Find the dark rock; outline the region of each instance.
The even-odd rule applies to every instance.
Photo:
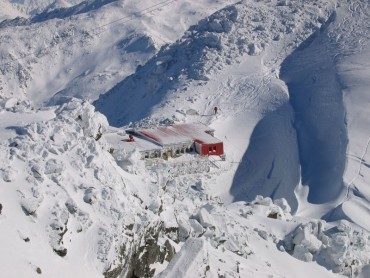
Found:
[[[25,214],[27,216],[36,216],[36,210],[31,210],[31,208],[30,207],[26,207],[26,206],[22,204],[21,206],[22,210]]]
[[[269,218],[276,219],[278,218],[278,213],[276,212],[273,212],[269,213],[267,217]]]
[[[36,272],[39,274],[43,273],[42,272],[40,267],[37,267]]]
[[[69,213],[74,214],[77,212],[77,206],[73,201],[72,199],[69,199],[65,204],[69,212]]]
[[[158,238],[163,228],[162,224],[158,226],[149,228],[144,235],[144,240],[145,244],[143,246],[139,246],[137,250],[133,255],[131,259],[129,274],[126,276],[131,278],[138,277],[153,277],[156,270],[151,268],[151,265],[157,262],[163,263],[166,255],[166,248],[162,248],[158,244]]]
[[[179,243],[180,242],[179,237],[179,228],[177,227],[168,227],[170,228],[166,228],[165,231],[166,235],[172,240],[177,243]]]
[[[167,254],[167,256],[165,258],[166,261],[170,262],[174,256],[175,255],[175,251],[174,247],[170,244],[169,240],[166,240],[165,244],[164,244],[166,248]]]
[[[54,252],[58,254],[58,255],[62,257],[66,256],[67,252],[67,249],[65,248],[64,248],[57,250],[58,249],[53,249]]]
[[[119,277],[119,276],[123,270],[123,266],[121,265],[116,268],[112,270],[104,272],[103,274],[105,278],[114,278]]]

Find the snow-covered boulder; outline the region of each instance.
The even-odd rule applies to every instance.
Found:
[[[293,252],[293,256],[298,259],[307,262],[309,262],[313,260],[313,256],[312,253],[309,252],[305,246],[301,245],[296,245]]]
[[[6,167],[2,169],[0,169],[0,177],[6,182],[11,182],[15,180],[16,179],[17,171],[16,169],[10,167]]]
[[[112,155],[113,155],[116,160],[118,165],[124,170],[128,172],[133,174],[137,174],[143,172],[145,168],[145,162],[141,159],[142,155],[141,154],[138,150],[134,150],[133,152],[127,152],[120,150],[114,150]]]
[[[302,227],[299,227],[293,239],[293,243],[295,246],[294,250],[298,247],[296,246],[301,246],[308,251],[313,254],[317,253],[320,249],[322,245],[322,243],[315,235],[312,230],[310,226],[306,226]]]
[[[291,208],[288,203],[286,199],[282,198],[278,199],[275,199],[273,202],[274,204],[278,206],[282,209],[284,213],[289,213],[291,212]]]
[[[215,224],[210,213],[209,213],[207,209],[203,208],[201,208],[198,213],[197,215],[197,219],[199,219],[199,223],[205,228],[210,227],[214,227],[215,225]]]
[[[200,223],[195,219],[189,219],[189,223],[191,227],[193,235],[195,236],[199,236],[199,235],[203,234],[204,230],[204,229]]]
[[[58,174],[62,173],[65,168],[63,162],[55,159],[49,159],[46,163],[45,165],[44,174],[48,175],[53,174]]]
[[[347,275],[352,275],[351,273],[358,271],[364,266],[370,264],[370,258],[366,255],[370,250],[370,245],[368,241],[369,235],[366,231],[356,228],[345,220],[341,220],[336,226],[327,225],[325,221],[311,221],[307,223],[299,225],[291,234],[286,237],[285,242],[285,249],[298,259],[305,261],[310,261],[314,260],[337,273],[341,273]]]
[[[87,102],[76,99],[72,99],[72,100],[64,104],[54,112],[62,119],[65,119],[66,121],[70,121],[70,119],[74,119],[82,128],[86,136],[89,136],[99,140],[109,125],[107,120],[105,116],[99,113],[95,112],[94,107]]]

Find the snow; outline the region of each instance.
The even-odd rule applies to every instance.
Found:
[[[1,128],[0,137],[1,141],[4,141],[10,137],[14,136],[17,132],[21,132],[21,129],[16,128],[29,123],[49,120],[55,117],[54,111],[51,109],[49,110],[39,111],[35,113],[20,113],[3,110],[0,113],[0,124]]]
[[[146,138],[151,139],[155,142],[159,143],[160,145],[164,146],[176,144],[183,144],[187,145],[192,143],[191,139],[187,136],[178,133],[177,130],[170,127],[156,127],[158,128],[142,129],[138,130],[137,132],[141,135],[145,136]]]
[[[220,143],[220,140],[207,133],[209,131],[214,131],[203,124],[195,123],[190,123],[188,124],[177,124],[166,126],[153,127],[151,128],[134,130],[133,132],[143,136],[163,146],[173,145],[180,144],[191,145],[194,141],[198,141],[201,143]]]
[[[125,153],[130,153],[136,150],[140,151],[151,150],[159,150],[162,148],[157,144],[153,143],[145,138],[135,137],[133,142],[128,142],[129,138],[128,135],[122,135],[117,132],[111,131],[113,132],[109,134],[105,134],[104,138],[107,142],[114,150],[115,151],[119,152],[121,151]]]
[[[214,143],[218,143],[223,142],[209,134],[208,132],[214,132],[214,130],[210,129],[206,126],[202,124],[191,123],[189,124],[185,124],[175,125],[171,126],[179,133],[190,137],[194,140],[199,141],[202,143],[210,143],[210,144]]]
[[[0,22],[7,19],[24,16],[22,12],[19,11],[6,1],[0,1]]]
[[[370,227],[368,221],[370,193],[368,183],[370,176],[368,118],[369,56],[369,4],[367,0],[269,1],[106,1],[0,1],[0,29],[0,230],[0,267],[5,277],[63,277],[130,277],[134,275],[144,277],[369,277]],[[168,160],[142,161],[139,151],[161,147],[140,137],[128,143],[124,129],[134,127],[142,132],[169,123],[184,127],[192,123],[210,127],[225,146],[226,160],[187,154]],[[165,133],[162,143],[177,142],[179,133]],[[191,130],[198,137],[204,130]]]
[[[205,255],[204,253],[206,252],[204,247],[207,243],[202,239],[188,239],[185,243],[181,250],[171,262],[167,268],[157,277],[179,277],[200,276],[202,271],[203,259]],[[196,270],[196,272],[193,271]]]

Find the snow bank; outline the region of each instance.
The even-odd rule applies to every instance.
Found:
[[[370,263],[370,260],[367,255],[370,252],[369,235],[366,231],[358,228],[353,228],[353,225],[345,220],[340,221],[337,225],[331,225],[322,220],[320,221],[312,221],[298,226],[284,241],[286,250],[292,253],[295,258],[304,261],[310,261],[314,260],[327,268],[332,270],[336,273],[341,273],[349,277],[360,272],[362,268]]]
[[[169,277],[169,278],[197,276],[198,277],[205,272],[204,258],[206,255],[206,240],[202,239],[191,238],[186,241],[182,247],[179,253],[177,253],[168,266],[158,277],[159,278]]]
[[[77,265],[98,273],[102,273],[127,262],[129,246],[137,242],[130,236],[121,236],[129,231],[128,226],[139,221],[141,225],[130,227],[134,233],[138,228],[142,233],[146,213],[140,205],[139,199],[133,196],[131,188],[135,191],[125,172],[118,167],[110,153],[106,150],[103,135],[108,125],[105,117],[94,112],[94,106],[76,99],[55,109],[55,118],[41,122],[36,122],[17,128],[18,135],[1,144],[1,155],[5,158],[0,165],[2,180],[0,197],[15,194],[15,197],[0,201],[4,207],[2,213],[12,224],[9,233],[19,231],[28,236],[32,242],[42,247],[40,252],[34,248],[34,256],[28,256],[21,262],[14,260],[18,264],[31,264],[41,266],[43,274],[52,277],[61,277],[61,273],[70,273]],[[64,257],[68,263],[62,264],[56,259],[51,259],[48,264],[44,263],[43,251],[51,258]],[[15,242],[10,242],[5,246],[19,251],[21,247]],[[127,245],[127,251],[119,251],[122,245]],[[7,238],[8,234],[1,233],[1,238]],[[3,275],[10,276],[7,270],[3,270]],[[22,276],[29,276],[27,271]],[[6,224],[0,220],[0,225]],[[11,267],[9,271],[15,271]]]

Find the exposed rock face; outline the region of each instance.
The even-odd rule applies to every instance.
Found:
[[[122,256],[126,256],[123,263],[119,265],[115,268],[104,273],[105,278],[114,278],[122,276],[131,278],[138,277],[153,277],[156,270],[152,265],[156,263],[162,264],[165,260],[169,262],[173,257],[175,253],[175,250],[168,239],[164,239],[167,237],[162,221],[151,226],[139,237],[138,241],[131,246],[131,250],[126,250],[125,246],[121,247],[120,253]]]

